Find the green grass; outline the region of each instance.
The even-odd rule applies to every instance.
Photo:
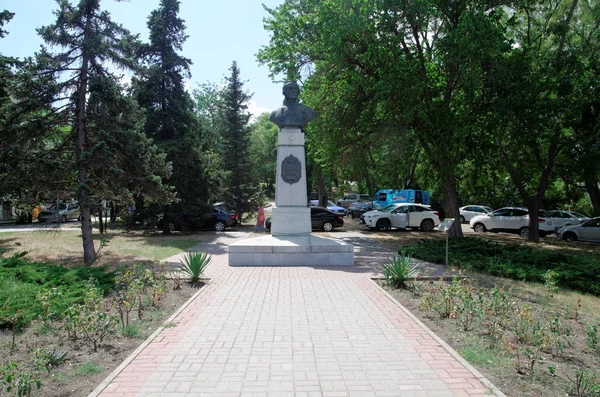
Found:
[[[466,237],[461,239],[454,239],[449,242],[449,265],[463,269],[484,272],[497,276],[525,281],[543,283],[545,273],[549,270],[555,270],[559,275],[557,286],[600,296],[600,259],[596,255],[581,253],[577,254],[513,244],[501,244],[474,237]],[[402,249],[414,257],[424,261],[441,264],[445,263],[445,241],[428,241]]]
[[[129,324],[123,329],[122,334],[124,336],[128,338],[144,338],[145,336],[144,330],[141,329],[139,325],[135,324]]]
[[[471,364],[475,366],[487,368],[498,368],[503,366],[507,360],[499,350],[489,349],[482,345],[475,344],[471,344],[460,349],[460,355]]]
[[[98,364],[91,362],[86,362],[88,363],[84,363],[77,367],[75,371],[75,375],[82,376],[97,374],[102,372],[104,370]]]

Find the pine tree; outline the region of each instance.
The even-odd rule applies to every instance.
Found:
[[[201,150],[200,137],[200,129],[193,111],[193,102],[190,95],[185,91],[184,79],[190,77],[189,67],[192,61],[178,54],[187,38],[184,21],[178,17],[180,4],[180,0],[161,0],[159,7],[150,14],[147,25],[150,31],[150,43],[142,47],[145,68],[139,77],[134,80],[134,88],[138,102],[144,109],[146,116],[145,132],[155,140],[162,151],[167,154],[167,159],[173,163],[173,172],[169,182],[177,192],[178,203],[164,208],[165,224],[164,232],[168,234],[168,219],[181,212],[203,213],[208,197],[204,167],[205,159]]]
[[[229,172],[226,185],[228,189],[227,200],[238,213],[241,219],[244,214],[256,208],[259,191],[253,177],[252,164],[250,154],[250,134],[251,130],[248,124],[251,115],[247,112],[247,103],[251,97],[243,89],[243,83],[240,78],[240,71],[235,61],[232,62],[230,77],[226,77],[226,85],[221,92],[221,97],[219,114],[220,122],[219,128],[223,139],[220,150],[223,163],[223,168]]]

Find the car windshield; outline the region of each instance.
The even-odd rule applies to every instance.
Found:
[[[67,207],[66,204],[60,204],[58,205],[59,211],[66,210]],[[56,211],[56,204],[54,204],[47,210],[52,211]]]
[[[399,207],[398,205],[389,205],[379,210],[379,211],[386,212],[390,212]]]
[[[487,212],[489,213],[493,212],[493,209],[489,207],[485,206],[481,207],[483,209]]]
[[[327,204],[327,206],[336,206],[336,207],[338,206],[331,201],[328,201]]]

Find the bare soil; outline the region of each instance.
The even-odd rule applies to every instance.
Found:
[[[75,341],[67,338],[61,324],[55,324],[49,329],[40,323],[34,323],[22,332],[17,334],[15,348],[11,350],[12,332],[8,330],[0,330],[0,349],[1,361],[26,362],[33,356],[27,352],[34,348],[41,347],[59,352],[67,352],[66,361],[49,373],[45,371],[40,372],[41,387],[38,391],[34,389],[32,395],[39,397],[71,397],[86,396],[93,390],[138,347],[141,343],[157,329],[191,297],[202,285],[191,285],[182,280],[181,289],[173,290],[174,282],[168,281],[168,294],[160,302],[158,308],[145,311],[141,320],[134,316],[130,320],[136,335],[126,337],[118,333],[107,337],[101,347],[94,351],[93,346],[80,339]],[[5,395],[1,389],[0,395]]]

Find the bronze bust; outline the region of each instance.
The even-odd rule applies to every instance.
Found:
[[[294,127],[303,129],[306,124],[316,118],[316,112],[312,108],[300,104],[298,100],[299,88],[297,83],[292,81],[284,84],[282,92],[285,98],[282,107],[272,112],[270,116],[269,120],[277,125],[281,128],[288,127]]]

